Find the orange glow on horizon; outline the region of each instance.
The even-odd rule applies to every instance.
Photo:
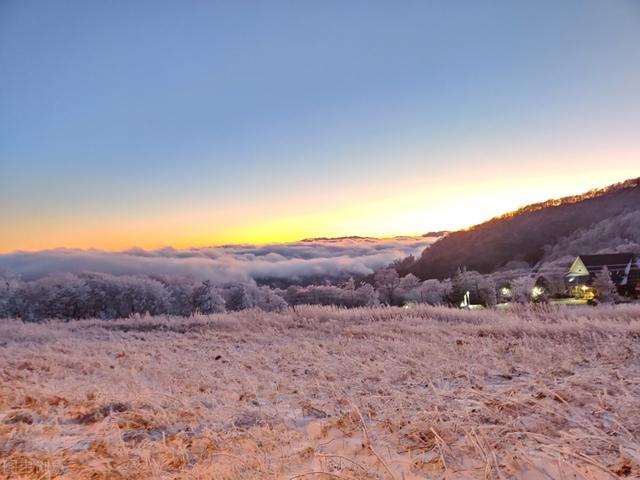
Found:
[[[550,177],[546,175],[512,175],[521,169],[516,169],[508,179],[499,177],[490,171],[464,183],[454,178],[432,179],[426,188],[420,188],[420,179],[413,179],[384,187],[385,195],[378,195],[375,186],[355,192],[331,193],[336,199],[332,202],[292,201],[285,199],[266,205],[238,205],[222,210],[202,208],[150,214],[141,219],[136,215],[82,219],[73,224],[65,225],[65,218],[25,225],[23,230],[14,230],[0,239],[0,252],[39,250],[54,248],[95,248],[114,251],[135,247],[152,249],[170,246],[177,248],[192,248],[237,243],[258,244],[288,242],[313,237],[359,236],[390,237],[401,235],[419,235],[431,230],[455,230],[469,227],[501,214],[531,203],[579,193],[637,176],[637,172],[580,172]]]

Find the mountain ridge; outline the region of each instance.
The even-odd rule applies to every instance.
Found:
[[[452,232],[437,241],[423,251],[418,259],[407,258],[396,263],[395,267],[402,275],[412,273],[422,279],[451,277],[459,267],[484,273],[490,273],[512,261],[523,261],[532,266],[544,258],[545,248],[570,235],[604,220],[640,208],[640,177],[630,179],[602,188],[590,190],[582,194],[553,199],[528,205],[463,230]]]

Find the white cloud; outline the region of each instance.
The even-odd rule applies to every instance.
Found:
[[[59,249],[36,252],[17,252],[0,255],[0,268],[6,268],[14,271],[26,279],[38,278],[51,273],[70,272],[100,272],[118,275],[157,274],[191,275],[198,278],[209,279],[219,282],[242,281],[268,278],[298,280],[310,276],[326,276],[331,277],[346,273],[365,275],[398,259],[412,254],[417,255],[435,239],[427,237],[405,237],[390,239],[378,239],[351,237],[340,239],[318,239],[282,244],[256,245],[235,245],[181,250],[170,248],[154,250],[132,249],[121,252],[109,252],[98,250]]]

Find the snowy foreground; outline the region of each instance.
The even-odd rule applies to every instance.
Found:
[[[0,321],[0,478],[53,478],[378,479],[468,478],[597,479],[640,476],[640,305],[621,306],[524,308],[507,311],[465,311],[434,307],[338,310],[327,307],[302,307],[279,314],[251,311],[184,318],[154,317],[113,321],[75,321],[67,323],[25,324],[15,321]]]

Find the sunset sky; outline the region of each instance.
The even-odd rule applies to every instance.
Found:
[[[628,1],[365,1],[214,2],[198,1],[4,1],[0,2],[0,252],[67,247],[114,249],[276,242],[319,236],[394,236],[465,227],[528,203],[575,193],[640,175],[640,2]]]

